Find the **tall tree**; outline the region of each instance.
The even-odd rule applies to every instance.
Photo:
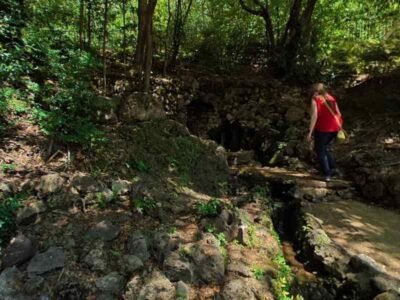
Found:
[[[141,76],[144,70],[144,92],[148,93],[150,85],[150,74],[152,62],[153,46],[153,19],[155,8],[157,4],[157,0],[138,0],[138,34],[136,50],[135,59],[135,63],[137,71]]]
[[[92,21],[93,5],[92,0],[87,0],[87,46],[89,50],[91,48],[92,38]]]
[[[192,6],[193,0],[188,0],[186,8],[183,5],[182,0],[176,0],[174,20],[173,35],[172,53],[170,60],[170,64],[172,68],[175,68],[181,45],[184,34],[184,27],[189,14],[190,10]]]
[[[271,14],[271,6],[268,0],[238,0],[242,8],[249,13],[261,17],[264,21],[265,29],[265,33],[267,40],[267,50],[268,50],[272,65],[281,72],[286,72],[294,65],[300,49],[309,42],[309,40],[312,28],[312,17],[317,0],[307,0],[304,5],[303,0],[292,0],[286,25],[284,30],[278,34],[272,21]]]
[[[107,69],[106,54],[106,50],[108,31],[107,33],[108,16],[109,4],[108,0],[104,0],[104,8],[103,27],[103,43],[102,48],[103,68],[103,90],[104,94],[106,94],[107,76]]]
[[[84,0],[80,0],[79,3],[80,4],[79,7],[79,45],[81,50],[83,49],[84,45],[84,21],[85,23],[84,16],[84,9],[85,5]]]

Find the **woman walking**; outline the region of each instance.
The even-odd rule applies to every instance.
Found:
[[[330,145],[336,138],[338,133],[341,128],[343,123],[341,114],[335,98],[328,93],[324,85],[320,83],[313,85],[311,90],[312,94],[311,109],[311,117],[309,131],[307,139],[310,143],[314,136],[314,145],[320,166],[322,172],[326,181],[330,181],[332,175],[336,175],[337,171],[335,162],[332,154],[330,150]]]

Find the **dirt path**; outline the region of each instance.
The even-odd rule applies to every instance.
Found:
[[[352,187],[352,182],[341,180],[333,180],[328,183],[322,181],[316,176],[312,174],[301,172],[289,171],[282,168],[267,168],[247,167],[241,169],[241,172],[257,173],[269,181],[290,180],[294,182],[298,190],[318,194],[316,191],[321,190],[326,191],[318,197],[311,198],[313,203],[309,202],[304,208],[306,212],[310,213],[322,221],[324,230],[334,242],[347,251],[350,255],[365,254],[384,266],[388,274],[400,278],[400,214],[387,209],[365,204],[359,201],[352,200],[357,194],[356,190],[349,196],[345,194],[342,195],[340,191]],[[335,195],[331,199],[329,195]]]
[[[381,208],[364,204],[353,200],[344,200],[336,202],[312,204],[307,210],[315,216],[323,221],[323,229],[330,237],[334,242],[341,246],[351,254],[365,254],[386,267],[387,272],[396,277],[400,277],[400,214]]]

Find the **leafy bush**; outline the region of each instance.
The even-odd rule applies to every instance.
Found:
[[[128,165],[133,168],[140,172],[148,173],[150,170],[150,168],[147,163],[143,160],[137,160],[135,159],[128,162]]]
[[[16,226],[15,221],[15,213],[21,206],[20,199],[21,201],[21,196],[10,197],[5,199],[0,205],[0,245],[6,243],[9,238],[14,230]]]
[[[57,82],[47,81],[42,90],[40,103],[36,103],[33,113],[35,119],[43,131],[53,139],[64,142],[80,144],[86,146],[90,146],[99,142],[105,141],[104,134],[97,127],[95,123],[95,113],[93,109],[93,104],[96,99],[96,97],[90,86],[90,78],[91,70],[95,69],[96,65],[96,61],[90,54],[73,50],[66,51],[56,50],[48,50],[47,56],[49,67],[47,71],[50,75],[54,76]]]
[[[151,197],[149,196],[145,196],[142,198],[137,199],[134,201],[134,205],[139,212],[144,214],[148,216],[149,212],[157,207],[156,201]]]
[[[222,205],[221,201],[219,199],[215,198],[214,198],[205,203],[198,203],[197,208],[199,212],[202,217],[214,217],[218,216],[221,211]]]
[[[264,277],[265,273],[265,270],[263,268],[257,267],[253,267],[251,270],[255,279],[260,280]]]

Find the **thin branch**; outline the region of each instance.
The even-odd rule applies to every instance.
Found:
[[[255,15],[262,16],[262,10],[256,10],[251,8],[247,5],[245,4],[244,0],[239,0],[239,2],[242,8],[243,9],[249,13]],[[254,0],[256,1],[258,0]]]

